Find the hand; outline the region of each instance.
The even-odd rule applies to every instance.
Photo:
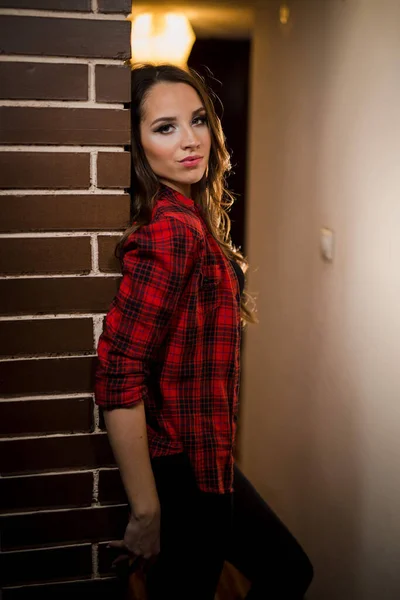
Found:
[[[160,513],[157,511],[148,516],[138,518],[132,514],[125,531],[124,539],[118,541],[110,542],[108,546],[119,549],[122,553],[132,557],[148,559],[155,557],[160,551]]]

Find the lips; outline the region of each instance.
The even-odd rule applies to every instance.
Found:
[[[201,161],[203,157],[198,155],[192,155],[185,158],[180,161],[179,162],[185,166],[196,166]]]

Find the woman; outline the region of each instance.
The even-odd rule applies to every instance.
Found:
[[[108,434],[132,511],[123,540],[112,544],[134,557],[152,559],[147,578],[149,600],[164,598],[213,600],[224,560],[231,562],[253,583],[248,598],[302,599],[312,577],[312,568],[304,552],[236,466],[233,459],[240,372],[239,359],[242,322],[255,320],[243,291],[246,260],[232,245],[229,234],[230,222],[225,210],[233,201],[224,187],[224,176],[230,166],[221,125],[202,79],[194,72],[167,65],[134,67],[132,104],[134,191],[133,206],[134,224],[124,235],[119,246],[123,275],[119,291],[110,308],[98,348],[99,361],[96,377],[96,402],[103,407]]]

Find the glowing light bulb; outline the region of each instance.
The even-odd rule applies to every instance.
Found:
[[[281,24],[285,25],[288,23],[290,16],[290,11],[289,7],[285,4],[282,4],[280,8],[280,20]]]
[[[195,36],[189,20],[184,14],[176,13],[143,13],[133,17],[127,17],[132,20],[131,39],[131,63],[141,62],[162,63],[166,62],[182,66],[186,65],[191,50],[195,40]]]

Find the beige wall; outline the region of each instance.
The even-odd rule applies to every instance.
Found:
[[[278,20],[279,2],[272,1],[257,13],[253,58],[249,172],[249,216],[247,226],[247,249],[254,271],[250,280],[252,289],[258,292],[260,325],[247,331],[244,351],[241,452],[244,471],[304,544],[316,567],[316,578],[309,598],[328,600],[394,600],[400,598],[400,371],[400,2],[392,0],[293,0],[291,25],[283,29]],[[319,254],[319,227],[330,227],[336,232],[336,254],[333,264],[324,263]]]

